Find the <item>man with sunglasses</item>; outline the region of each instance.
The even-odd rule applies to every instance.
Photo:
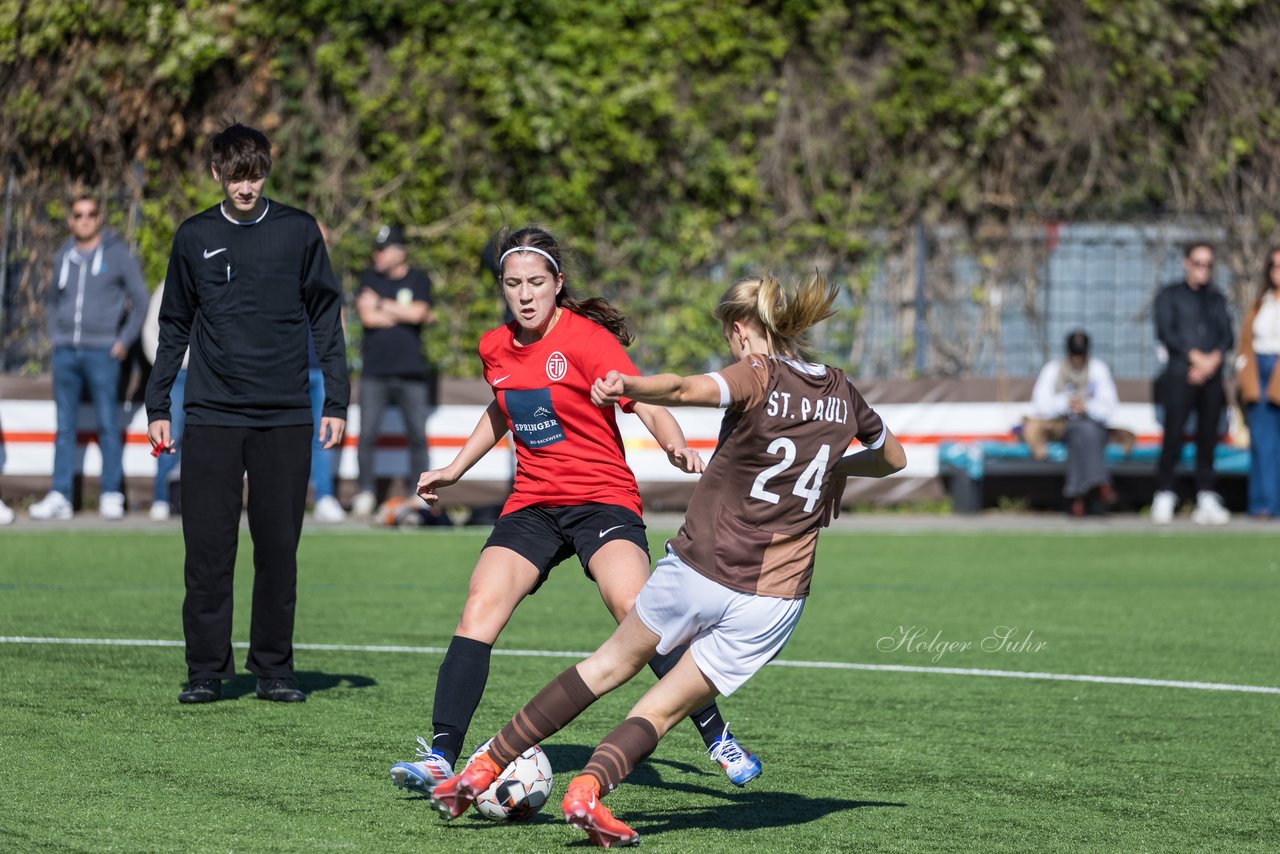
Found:
[[[1152,522],[1162,526],[1172,521],[1177,499],[1173,490],[1175,467],[1181,455],[1185,429],[1191,412],[1196,414],[1196,448],[1195,481],[1198,496],[1191,520],[1202,525],[1223,525],[1231,518],[1214,489],[1214,458],[1225,401],[1222,367],[1225,355],[1234,345],[1233,328],[1225,297],[1212,283],[1214,249],[1208,242],[1198,241],[1185,246],[1183,261],[1185,280],[1163,287],[1155,299],[1154,311],[1157,337],[1169,356],[1163,372],[1156,382],[1157,401],[1163,405],[1163,443],[1156,474],[1156,491],[1152,505]]]
[[[122,361],[139,335],[148,302],[148,293],[137,261],[116,233],[104,229],[100,203],[94,196],[81,192],[73,196],[67,222],[71,235],[54,256],[53,281],[46,294],[48,333],[53,346],[53,391],[57,415],[52,490],[29,510],[31,518],[44,521],[73,518],[72,493],[76,454],[77,417],[82,394],[87,386],[96,416],[101,463],[99,507],[102,518],[115,521],[124,517],[123,472],[123,441],[119,417],[118,387]]]

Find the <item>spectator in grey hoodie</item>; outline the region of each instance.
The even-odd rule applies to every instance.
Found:
[[[52,490],[29,510],[33,520],[69,519],[73,514],[71,498],[76,455],[76,423],[83,388],[87,386],[96,412],[98,444],[102,456],[100,514],[105,519],[123,519],[123,444],[117,396],[120,364],[139,335],[148,302],[148,293],[137,261],[117,234],[103,229],[103,217],[98,199],[80,192],[73,197],[67,223],[71,235],[54,256],[53,280],[47,291],[46,310],[49,336],[53,345],[53,387],[57,422]]]

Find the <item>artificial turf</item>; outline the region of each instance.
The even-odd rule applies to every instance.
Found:
[[[568,780],[652,680],[646,672],[544,744],[557,775],[551,806],[524,825],[495,825],[472,814],[446,825],[422,801],[390,786],[387,768],[412,754],[414,736],[427,732],[439,652],[299,648],[296,667],[311,699],[304,705],[259,702],[247,674],[231,681],[224,702],[191,708],[175,702],[185,674],[181,647],[34,643],[13,638],[181,641],[182,541],[175,527],[161,531],[9,531],[0,537],[0,733],[0,849],[100,851],[543,851],[582,846],[586,838],[560,820],[556,807]],[[739,791],[707,759],[691,726],[682,723],[607,803],[640,833],[645,850],[1112,851],[1275,850],[1280,831],[1280,694],[802,665],[767,667],[721,707],[743,743],[764,759],[764,776]],[[812,599],[781,661],[1021,671],[1280,687],[1280,556],[1273,537],[1228,535],[866,533],[835,530],[822,537]],[[307,531],[302,540],[296,641],[301,645],[438,648],[448,645],[484,531]],[[571,559],[520,609],[497,645],[500,652],[592,650],[612,628],[593,586]],[[468,741],[478,744],[573,658],[533,654],[494,656],[488,688]],[[252,564],[247,536],[239,557],[235,639],[246,640]]]

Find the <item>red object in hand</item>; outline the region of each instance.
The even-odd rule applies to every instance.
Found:
[[[159,455],[167,451],[166,446],[162,444],[158,444],[152,447],[151,456],[158,459]]]

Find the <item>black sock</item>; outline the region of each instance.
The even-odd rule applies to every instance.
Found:
[[[446,759],[452,766],[456,766],[471,721],[482,697],[487,680],[492,646],[469,638],[454,635],[438,672],[434,704],[432,748]]]
[[[691,714],[690,719],[694,724],[707,747],[722,735],[726,724],[722,717],[715,700]],[[674,668],[688,647],[683,645],[665,654],[655,653],[649,664],[652,671],[660,678]]]
[[[697,728],[706,746],[710,748],[712,744],[724,734],[727,725],[723,718],[715,701],[714,700],[701,709],[697,710],[690,715],[690,719]]]

